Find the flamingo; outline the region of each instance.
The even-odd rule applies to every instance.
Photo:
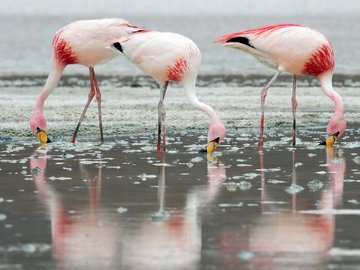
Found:
[[[201,55],[200,51],[194,42],[188,38],[182,35],[174,33],[153,31],[148,31],[131,34],[120,38],[118,41],[113,43],[112,47],[125,56],[145,73],[151,76],[156,80],[160,87],[160,99],[158,103],[158,151],[160,147],[161,135],[164,139],[163,123],[165,119],[164,98],[170,81],[180,82],[185,90],[188,101],[196,108],[206,113],[210,119],[210,123],[208,131],[208,139],[207,152],[214,152],[218,143],[224,139],[226,133],[226,129],[216,113],[210,106],[198,100],[195,86],[197,77],[201,62]]]
[[[297,106],[296,95],[296,80],[298,75],[309,75],[316,76],[320,82],[321,88],[325,95],[331,99],[335,105],[335,110],[327,126],[327,131],[331,136],[323,143],[332,145],[336,139],[344,133],[346,125],[342,100],[341,96],[333,89],[332,80],[334,65],[334,55],[332,46],[327,37],[318,31],[304,26],[293,24],[277,24],[228,34],[223,36],[216,41],[224,46],[230,47],[244,51],[254,56],[263,64],[278,71],[262,90],[261,95],[261,113],[259,146],[263,145],[264,114],[267,91],[280,74],[281,72],[285,71],[293,74],[292,104],[293,122],[293,131],[292,142],[294,146],[296,142],[296,110]]]
[[[126,20],[118,18],[111,18],[109,19],[85,20],[76,21],[69,24],[58,30],[53,39],[52,44],[52,66],[45,85],[42,90],[37,100],[34,111],[30,120],[30,127],[36,133],[41,142],[47,142],[46,127],[46,121],[43,111],[45,102],[47,98],[56,87],[66,66],[72,64],[79,64],[89,67],[90,89],[87,102],[84,108],[72,138],[72,142],[75,142],[82,121],[85,115],[89,105],[95,95],[98,105],[98,112],[100,133],[101,141],[104,142],[102,123],[101,100],[101,92],[97,82],[94,70],[94,66],[106,62],[119,55],[107,47],[120,37],[138,31],[142,31],[142,29],[129,24]]]

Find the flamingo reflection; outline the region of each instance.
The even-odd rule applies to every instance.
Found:
[[[271,253],[279,254],[281,256],[271,256],[271,259],[260,256],[256,256],[256,263],[271,262],[271,265],[281,265],[287,262],[297,262],[302,265],[307,264],[311,265],[327,261],[328,253],[333,246],[335,229],[335,216],[326,214],[312,215],[301,214],[298,212],[297,199],[298,193],[292,193],[292,205],[290,210],[279,209],[280,211],[275,214],[269,215],[261,215],[256,221],[250,232],[252,240],[250,244],[250,251],[265,255]],[[337,206],[342,197],[342,185],[346,166],[344,161],[340,159],[336,151],[333,147],[328,147],[326,150],[327,155],[328,181],[321,192],[320,203],[319,208],[332,208]],[[296,186],[297,182],[296,150],[292,151],[292,184]],[[265,180],[262,179],[264,194],[262,201],[267,200]],[[306,255],[306,260],[303,259]]]
[[[158,206],[155,212],[144,215],[120,215],[115,211],[110,211],[101,207],[99,202],[101,195],[102,168],[100,163],[96,177],[92,176],[86,166],[80,164],[80,178],[88,181],[89,199],[84,204],[82,198],[77,198],[76,208],[69,203],[70,198],[66,198],[56,188],[56,183],[49,183],[46,176],[47,164],[51,159],[47,159],[47,153],[43,151],[35,152],[30,160],[31,169],[40,173],[33,174],[39,198],[45,207],[51,222],[52,248],[56,269],[170,269],[196,269],[201,259],[202,237],[202,211],[210,204],[214,202],[221,191],[226,177],[225,166],[217,160],[209,161],[207,165],[208,181],[206,185],[196,187],[187,193],[184,200],[184,207],[177,209],[167,207],[166,200],[166,153],[161,151],[158,184]],[[136,223],[132,222],[135,217]]]
[[[89,193],[89,202],[84,204],[79,208],[71,208],[64,197],[56,189],[55,184],[50,184],[46,179],[46,172],[48,159],[46,145],[36,149],[30,159],[30,165],[40,201],[44,206],[51,222],[52,253],[55,260],[56,269],[69,269],[76,266],[76,269],[99,269],[99,267],[114,266],[117,257],[116,250],[117,241],[113,237],[117,231],[110,226],[100,226],[99,223],[106,223],[108,218],[100,213],[107,211],[98,211],[98,204],[101,194],[102,166],[98,165],[98,172],[96,177],[92,177],[84,165],[80,164],[80,168],[81,178],[85,180],[88,184],[87,188]],[[115,268],[105,268],[108,269],[117,269]]]
[[[333,246],[335,234],[335,216],[330,214],[309,214],[301,213],[301,207],[309,207],[299,193],[291,193],[290,207],[286,204],[279,204],[274,201],[266,183],[265,177],[266,171],[264,161],[264,152],[260,151],[261,193],[261,213],[251,219],[248,230],[227,228],[222,230],[221,237],[224,249],[228,253],[236,255],[224,258],[223,262],[224,266],[235,265],[250,265],[256,269],[280,269],[291,264],[293,268],[300,267],[325,265],[329,257],[329,252]],[[332,209],[339,206],[342,199],[344,177],[346,165],[344,160],[333,147],[327,147],[326,152],[326,162],[328,173],[328,180],[321,190],[319,209]],[[292,170],[291,180],[292,184],[297,185],[297,172],[301,167],[297,167],[296,156],[296,149],[292,153]],[[301,203],[297,202],[301,198]]]
[[[183,209],[175,210],[170,211],[166,206],[166,152],[161,152],[160,159],[162,165],[159,169],[158,188],[158,209],[153,215],[152,213],[150,222],[143,222],[131,240],[126,242],[126,246],[122,251],[125,269],[129,269],[136,264],[139,269],[196,269],[200,262],[201,256],[202,233],[201,214],[205,206],[212,203],[216,199],[223,187],[223,183],[226,177],[225,166],[219,162],[209,162],[207,168],[209,184],[196,188],[187,193]]]

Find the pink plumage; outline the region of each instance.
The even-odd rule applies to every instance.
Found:
[[[116,39],[128,34],[140,31],[144,31],[144,29],[131,25],[125,20],[116,18],[110,19],[88,20],[75,21],[69,24],[57,31],[52,41],[52,67],[45,85],[38,98],[35,109],[30,121],[30,127],[35,133],[38,128],[42,130],[46,130],[46,120],[43,111],[45,101],[58,84],[63,71],[67,65],[74,64],[80,64],[89,67],[90,87],[89,97],[72,138],[73,143],[75,140],[82,120],[91,101],[95,95],[98,102],[99,121],[101,140],[103,140],[101,104],[101,92],[97,82],[94,70],[94,66],[106,62],[119,55],[108,46]]]
[[[298,26],[302,27],[301,26],[297,24],[277,24],[273,25],[269,25],[260,27],[255,29],[251,29],[238,32],[231,33],[223,36],[219,38],[216,42],[219,43],[225,43],[230,39],[241,36],[253,35],[254,36],[259,36],[262,34],[268,34],[276,30],[287,27]]]
[[[158,124],[159,128],[158,145],[160,145],[161,130],[165,117],[164,100],[168,85],[170,81],[179,82],[184,88],[189,102],[196,108],[206,113],[210,119],[210,124],[208,132],[208,141],[222,141],[226,135],[226,130],[223,124],[214,110],[208,105],[199,101],[196,95],[196,81],[201,62],[201,54],[199,49],[193,41],[182,35],[175,33],[152,31],[147,31],[131,34],[121,38],[112,45],[143,71],[154,78],[159,84],[161,88],[160,95],[160,100],[158,106]]]
[[[295,115],[297,105],[296,98],[296,75],[309,75],[316,76],[320,81],[322,90],[335,103],[335,111],[329,122],[327,129],[328,133],[342,135],[344,132],[346,124],[341,97],[332,87],[332,78],[333,70],[335,65],[333,48],[327,37],[315,29],[295,24],[275,24],[228,34],[222,36],[216,42],[228,47],[230,47],[244,51],[252,55],[265,65],[273,69],[277,70],[277,72],[270,82],[266,85],[262,92],[261,105],[262,114],[260,124],[260,134],[259,145],[263,145],[264,112],[265,100],[268,89],[281,72],[285,71],[293,74],[293,95],[292,99],[293,115],[293,144],[295,145],[296,120]]]

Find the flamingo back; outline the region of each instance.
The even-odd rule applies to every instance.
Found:
[[[251,54],[264,64],[272,68],[284,70],[294,74],[317,75],[333,69],[334,65],[333,49],[328,39],[323,34],[316,30],[303,26],[292,24],[278,24],[276,25],[266,26],[225,35],[216,41],[226,46],[242,50]]]
[[[54,56],[57,62],[65,65],[70,64],[81,64],[89,66],[94,66],[108,61],[118,55],[111,49],[109,47],[113,42],[115,40],[122,36],[138,30],[138,28],[129,24],[128,22],[122,19],[112,18],[114,19],[86,20],[76,21],[64,27],[57,32],[53,40],[53,48]]]
[[[191,78],[196,79],[201,62],[201,55],[200,51],[194,42],[187,38],[179,34],[164,32],[148,31],[131,34],[120,39],[116,44],[122,53],[142,70],[154,78],[157,82],[174,81],[183,82],[183,81]]]

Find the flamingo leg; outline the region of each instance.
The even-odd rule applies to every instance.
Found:
[[[95,73],[93,68],[91,66],[90,69],[90,78],[93,82],[93,84],[95,88],[96,94],[96,98],[98,105],[98,116],[99,120],[100,138],[102,144],[104,141],[103,130],[102,119],[101,100],[101,92],[97,82]]]
[[[298,103],[297,104],[296,95],[296,84],[297,78],[295,74],[293,74],[293,81],[292,98],[292,104],[293,122],[293,126],[292,143],[294,147],[296,144],[296,111]]]
[[[84,108],[82,113],[75,130],[73,134],[71,142],[74,143],[75,143],[77,136],[77,134],[79,130],[81,123],[83,120],[85,116],[87,110],[92,100],[95,95],[95,87],[91,78],[91,68],[89,68],[90,78],[90,89],[87,102]]]
[[[158,138],[157,147],[158,151],[163,150],[165,150],[165,146],[166,142],[165,137],[165,127],[163,124],[164,120],[165,122],[165,118],[166,112],[164,106],[164,100],[166,93],[167,88],[169,83],[169,81],[167,81],[161,86],[160,91],[160,99],[158,105]]]
[[[260,134],[259,139],[258,146],[262,146],[263,144],[263,139],[264,121],[265,103],[266,95],[267,97],[267,92],[270,87],[280,74],[282,70],[278,70],[274,76],[262,90],[261,95],[261,113],[260,130]]]

